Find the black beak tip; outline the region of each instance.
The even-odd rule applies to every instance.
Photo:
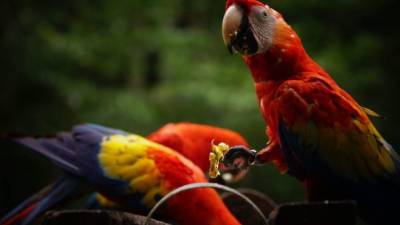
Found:
[[[228,44],[227,47],[228,50],[231,55],[233,55],[233,48],[232,44]]]

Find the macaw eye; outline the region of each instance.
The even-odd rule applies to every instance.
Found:
[[[262,12],[264,13],[262,13],[264,17],[267,17],[268,15],[269,14],[265,11]]]
[[[264,7],[257,6],[253,8],[253,17],[259,21],[262,22],[268,19],[270,15],[269,14],[268,9]]]

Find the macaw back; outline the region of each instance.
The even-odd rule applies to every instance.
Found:
[[[212,142],[217,143],[224,142],[231,146],[235,146],[240,145],[248,147],[247,140],[238,133],[234,131],[204,124],[197,124],[186,122],[179,123],[170,123],[162,127],[148,136],[148,139],[168,147],[180,153],[193,162],[204,172],[209,169],[209,155]]]

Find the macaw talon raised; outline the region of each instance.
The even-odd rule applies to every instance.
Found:
[[[249,149],[244,146],[234,146],[233,148],[232,146],[224,156],[222,160],[223,164],[227,167],[244,170],[248,168],[249,166],[254,164],[256,157],[257,152],[254,150]]]

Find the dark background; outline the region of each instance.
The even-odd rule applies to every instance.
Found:
[[[259,112],[250,75],[239,56],[230,56],[223,44],[220,32],[221,20],[224,13],[224,1],[206,0],[201,1],[179,0],[107,0],[85,1],[16,0],[0,2],[0,58],[1,62],[0,99],[0,133],[46,134],[69,129],[76,123],[92,122],[123,129],[145,135],[169,121],[188,121],[212,124],[237,130],[247,137],[252,146],[259,150],[267,141],[264,132],[265,126]],[[304,44],[310,55],[328,71],[336,81],[362,104],[387,117],[386,120],[373,120],[386,138],[397,149],[400,145],[400,133],[396,130],[400,122],[398,92],[400,68],[399,37],[399,16],[400,2],[395,0],[276,0],[269,4],[282,13],[303,39]],[[51,164],[27,150],[5,141],[0,142],[0,215],[53,179],[59,172]],[[254,168],[245,180],[234,186],[255,188],[271,196],[279,202],[303,200],[302,186],[294,179],[280,174],[271,164],[260,168]]]

